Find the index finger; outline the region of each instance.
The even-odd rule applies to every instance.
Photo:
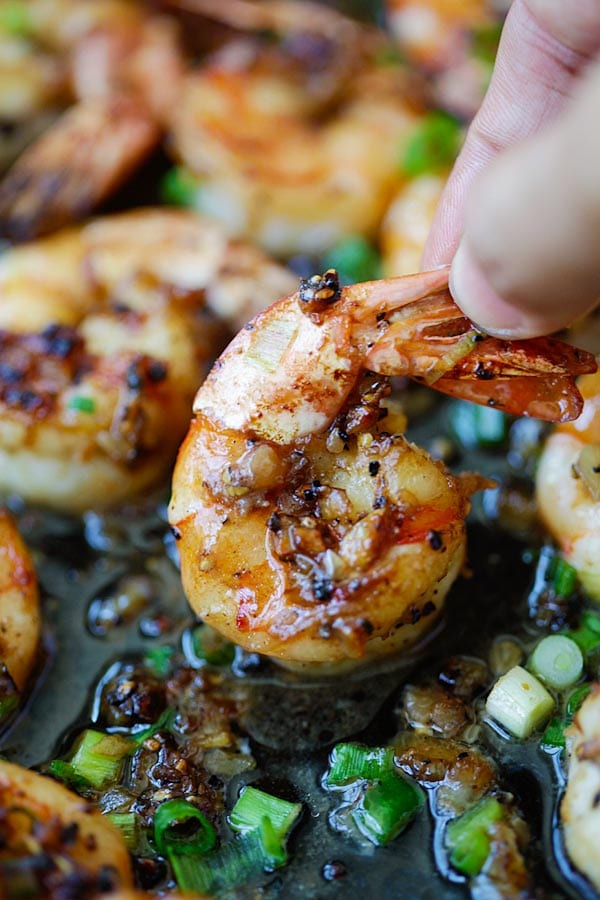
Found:
[[[422,265],[425,270],[451,261],[463,231],[465,201],[472,183],[491,160],[505,149],[536,133],[560,112],[582,70],[600,48],[600,2],[589,0],[515,0],[506,20],[491,82],[481,107],[473,121],[439,204],[424,252]]]

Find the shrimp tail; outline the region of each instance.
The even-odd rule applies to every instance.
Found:
[[[524,341],[501,340],[481,332],[456,306],[448,290],[444,290],[396,308],[386,319],[387,328],[368,353],[367,364],[370,369],[381,374],[408,376],[450,396],[497,408],[507,413],[532,417],[553,422],[571,421],[580,415],[583,401],[574,376],[597,371],[596,360],[592,354],[553,338],[541,338]]]

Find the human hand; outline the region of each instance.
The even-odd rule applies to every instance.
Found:
[[[600,294],[600,64],[592,64],[600,49],[600,2],[593,0],[515,0],[506,21],[493,78],[480,110],[473,121],[438,208],[423,258],[423,269],[452,261],[451,290],[459,306],[483,329],[504,337],[521,338],[548,333],[564,326],[593,307]]]

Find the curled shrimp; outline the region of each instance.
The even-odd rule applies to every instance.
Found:
[[[199,378],[219,346],[269,299],[288,289],[293,281],[287,270],[270,262],[260,251],[227,238],[216,224],[186,211],[141,210],[110,217],[5,252],[0,264],[0,489],[71,512],[113,505],[156,483],[170,466],[188,423],[190,406]]]
[[[433,174],[424,174],[413,179],[399,191],[389,207],[382,224],[380,236],[383,272],[385,277],[411,274],[419,270],[424,247],[446,180],[443,175]]]
[[[15,764],[0,760],[0,807],[2,814],[3,838],[0,854],[1,882],[7,897],[14,896],[18,886],[22,892],[24,883],[29,896],[55,896],[53,889],[59,892],[61,884],[67,890],[75,882],[84,896],[91,896],[106,890],[108,886],[131,888],[133,883],[129,854],[119,831],[111,822],[90,804],[53,780]],[[27,860],[37,859],[37,866],[27,866]]]
[[[63,101],[75,101],[17,160],[0,185],[0,229],[2,236],[14,241],[27,241],[86,216],[123,183],[157,145],[178,92],[183,70],[183,58],[175,22],[144,12],[143,7],[119,0],[93,0],[89,4],[74,0],[53,3],[33,0],[28,13],[30,36],[64,56]]]
[[[478,335],[449,297],[446,269],[340,289],[335,271],[303,282],[300,289],[256,317],[229,345],[196,395],[193,420],[176,465],[169,519],[180,542],[184,588],[195,610],[208,623],[245,648],[291,662],[326,663],[372,657],[410,646],[432,626],[463,563],[469,495],[483,481],[457,479],[402,436],[403,418],[385,398],[389,391],[386,375],[399,374],[430,382],[443,392],[531,415],[559,419],[578,415],[581,403],[571,373],[596,367],[592,357],[554,341],[504,342]]]
[[[596,801],[600,788],[600,685],[596,682],[575,716],[573,723],[566,732],[569,760],[568,783],[561,805],[561,815],[567,852],[573,863],[592,883],[596,889],[600,891],[600,864],[597,853],[598,840],[600,835],[600,809]]]
[[[0,508],[0,707],[3,711],[13,706],[26,686],[38,653],[41,626],[37,580],[34,567],[27,549],[12,519],[7,512]]]
[[[536,474],[536,500],[542,520],[559,544],[565,557],[575,568],[584,587],[593,599],[600,600],[600,374],[589,374],[580,379],[579,386],[585,402],[581,416],[575,421],[560,425],[549,437],[542,452]]]
[[[249,236],[276,254],[319,253],[351,234],[372,234],[380,222],[392,192],[400,180],[398,158],[421,109],[418,93],[402,68],[377,63],[381,40],[373,31],[327,8],[307,3],[253,3],[248,0],[220,3],[195,0],[192,8],[213,13],[246,28],[247,35],[230,44],[186,77],[172,123],[172,148],[179,159],[202,182],[201,209],[220,219],[234,233]],[[266,22],[273,38],[265,39]]]

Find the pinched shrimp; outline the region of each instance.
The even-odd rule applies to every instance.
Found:
[[[12,519],[4,510],[0,509],[0,707],[5,710],[5,701],[15,700],[25,687],[36,659],[40,637],[40,616],[37,580],[32,561]]]
[[[600,862],[597,851],[600,834],[600,807],[596,801],[600,790],[600,684],[594,683],[591,692],[578,711],[572,725],[566,732],[569,760],[568,782],[561,806],[561,815],[567,852],[575,866],[600,890]]]
[[[254,249],[227,238],[218,226],[186,211],[146,210],[106,218],[5,253],[0,265],[0,490],[14,491],[28,499],[72,511],[112,505],[158,481],[170,464],[187,426],[192,398],[205,364],[225,342],[228,328],[238,328],[266,302],[290,287],[290,274]]]
[[[3,760],[0,764],[0,815],[3,838],[0,850],[0,888],[3,896],[11,897],[23,892],[29,897],[64,896],[60,892],[61,884],[68,895],[69,886],[77,884],[78,896],[91,897],[115,887],[132,888],[133,882],[129,855],[120,832],[111,822],[90,804],[51,779]]]
[[[593,357],[551,340],[513,344],[477,335],[449,297],[446,269],[340,289],[333,270],[302,283],[300,291],[274,304],[244,329],[223,354],[196,395],[193,420],[175,469],[170,521],[180,542],[184,588],[196,612],[215,628],[248,649],[292,662],[321,663],[372,657],[410,646],[429,629],[440,613],[446,593],[462,567],[465,550],[465,522],[471,490],[484,483],[476,478],[459,480],[402,436],[403,419],[385,399],[389,390],[386,375],[401,374],[428,381],[444,392],[547,418],[575,417],[581,401],[569,372],[593,369]]]
[[[183,61],[175,22],[149,14],[140,6],[120,0],[33,0],[27,14],[30,37],[68,58],[63,65],[63,93],[76,103],[54,122],[20,157],[0,185],[0,233],[11,240],[26,241],[86,216],[121,184],[158,144],[177,96],[183,71]]]
[[[402,146],[416,121],[418,103],[403,68],[376,64],[377,53],[382,41],[368,29],[330,9],[306,3],[194,0],[193,7],[237,22],[253,34],[230,44],[186,78],[172,123],[172,146],[177,156],[202,183],[201,210],[217,217],[234,233],[249,236],[276,254],[321,253],[349,234],[372,234],[379,224],[393,190],[401,180],[398,161]],[[268,28],[275,41],[259,31]]]
[[[389,208],[382,223],[381,234],[381,247],[384,276],[389,277],[414,273],[419,270],[424,246],[432,224],[434,214],[446,181],[445,176],[433,174],[425,174],[414,179],[401,189]]]
[[[562,425],[548,438],[541,456],[536,477],[536,492],[538,508],[543,522],[558,542],[567,560],[576,568],[583,586],[596,601],[600,600],[600,375],[596,374],[581,378],[580,386],[585,402],[582,414],[576,421]]]

